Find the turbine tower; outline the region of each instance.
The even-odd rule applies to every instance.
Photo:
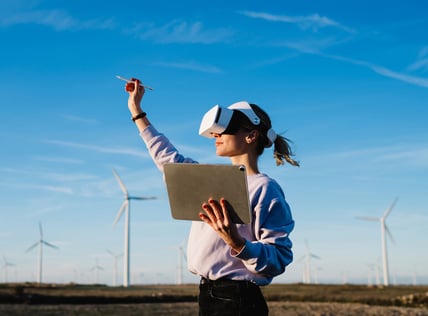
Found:
[[[115,176],[124,194],[124,201],[120,208],[113,225],[114,227],[122,215],[125,211],[125,225],[124,248],[124,261],[123,286],[127,288],[130,284],[130,204],[131,200],[150,200],[157,199],[154,197],[148,197],[130,196],[127,189],[115,169],[113,169],[114,176]]]
[[[178,248],[178,258],[177,277],[177,284],[179,285],[183,284],[183,258],[187,264],[187,258],[186,253],[184,249],[183,244],[180,244]]]
[[[113,286],[117,286],[117,264],[118,258],[122,257],[123,255],[123,253],[117,255],[115,254],[111,251],[107,249],[107,252],[112,256],[114,260],[113,275]]]
[[[27,249],[26,252],[27,253],[37,246],[39,246],[39,253],[38,272],[37,281],[40,285],[42,283],[42,279],[43,261],[43,245],[56,249],[60,249],[58,247],[45,241],[43,238],[43,232],[41,223],[39,223],[39,226],[40,240],[38,241]]]
[[[357,219],[369,221],[379,221],[381,228],[381,241],[382,251],[383,271],[383,275],[384,285],[387,286],[389,285],[389,268],[388,264],[387,245],[387,234],[391,240],[394,241],[391,233],[388,227],[385,222],[388,215],[390,214],[398,199],[399,198],[395,198],[395,199],[389,208],[384,212],[383,216],[379,218],[375,217],[367,217],[365,216],[357,217]]]

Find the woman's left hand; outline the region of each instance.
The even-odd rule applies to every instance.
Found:
[[[206,223],[211,226],[224,241],[235,251],[239,253],[245,245],[245,240],[239,233],[236,226],[232,221],[227,206],[228,204],[226,200],[222,198],[218,201],[211,199],[208,200],[208,203],[203,203],[202,207],[206,213],[200,212],[199,217]]]

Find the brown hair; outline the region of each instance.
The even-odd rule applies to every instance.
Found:
[[[294,154],[289,143],[293,143],[290,140],[278,134],[273,144],[274,146],[274,157],[276,161],[276,166],[284,165],[285,161],[290,164],[294,166],[299,166],[299,162],[291,158]],[[251,107],[260,119],[261,123],[257,126],[253,124],[253,128],[260,131],[260,140],[258,143],[257,152],[259,156],[264,152],[264,149],[270,142],[267,136],[267,133],[272,126],[271,121],[267,113],[263,110],[256,104],[250,104]]]

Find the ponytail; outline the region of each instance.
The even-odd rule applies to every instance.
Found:
[[[261,123],[258,127],[254,126],[260,130],[260,137],[257,150],[259,156],[264,152],[264,148],[269,147],[273,143],[274,147],[274,156],[277,166],[284,165],[286,162],[296,167],[300,166],[299,162],[291,158],[294,154],[291,148],[290,144],[292,141],[282,136],[277,135],[274,141],[270,141],[268,135],[269,131],[272,127],[271,121],[267,113],[263,110],[256,104],[250,104],[250,105],[254,111],[261,120]]]
[[[277,135],[277,136],[274,143],[274,156],[276,163],[277,166],[284,165],[285,161],[290,164],[297,167],[300,166],[299,162],[290,157],[295,155],[294,154],[292,150],[290,145],[291,141],[283,136]]]

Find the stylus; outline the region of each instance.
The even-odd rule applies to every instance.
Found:
[[[132,80],[130,80],[122,77],[118,75],[116,75],[116,79],[117,78],[124,81],[129,82],[135,82]],[[140,85],[147,89],[151,90],[155,90],[153,88],[146,85],[144,85],[140,83]]]

